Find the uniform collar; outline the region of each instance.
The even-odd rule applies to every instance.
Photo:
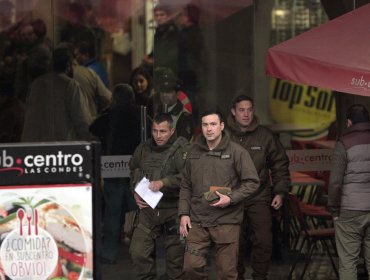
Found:
[[[179,101],[177,101],[176,105],[173,107],[171,111],[169,111],[170,114],[174,116],[177,116],[183,109],[183,104]],[[158,111],[160,112],[164,112],[164,107],[163,105],[164,104],[160,105]]]
[[[230,137],[228,132],[224,130],[222,133],[222,138],[219,144],[211,151],[216,152],[217,152],[225,150],[229,144],[230,140]],[[206,140],[202,133],[201,135],[198,136],[195,142],[195,144],[203,150],[209,151],[209,148],[206,141]]]
[[[163,151],[167,149],[172,146],[172,144],[176,141],[177,137],[177,135],[176,130],[173,135],[170,138],[166,144],[162,146],[157,146],[153,138],[148,139],[147,142],[152,150],[159,152]]]

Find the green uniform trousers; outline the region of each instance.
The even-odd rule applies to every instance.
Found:
[[[186,249],[184,263],[185,278],[191,280],[208,279],[206,269],[208,252],[212,242],[215,245],[215,262],[217,277],[217,279],[228,280],[237,279],[237,272],[236,268],[238,259],[239,241],[240,225],[220,225],[213,227],[204,228],[199,225],[192,223],[192,227],[186,240]]]
[[[156,279],[156,261],[155,257],[156,247],[156,238],[163,234],[165,239],[166,263],[166,271],[167,279],[172,280],[179,279],[183,279],[183,274],[182,270],[185,245],[180,240],[179,230],[178,212],[177,208],[163,209],[153,209],[149,207],[139,210],[139,221],[137,226],[134,231],[130,247],[130,253],[137,278],[143,280]]]
[[[267,279],[268,270],[272,253],[272,223],[271,208],[269,203],[260,202],[258,203],[252,204],[246,207],[244,213],[244,217],[241,229],[238,268],[239,279],[244,279],[245,267],[244,261],[246,254],[246,242],[249,235],[252,244],[251,261],[252,271],[252,276],[254,280],[260,280]]]

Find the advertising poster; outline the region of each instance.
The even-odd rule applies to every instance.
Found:
[[[0,280],[89,280],[94,279],[96,272],[96,241],[96,223],[93,219],[96,208],[93,203],[96,198],[96,185],[93,179],[96,175],[93,168],[96,164],[93,159],[95,146],[89,142],[54,143],[41,143],[35,144],[27,143],[0,145]]]
[[[57,280],[92,279],[92,209],[91,205],[92,197],[92,189],[91,184],[73,184],[69,185],[42,185],[20,186],[2,186],[0,190],[0,258],[1,262],[0,279],[27,280],[36,280],[53,279]]]
[[[303,128],[307,127],[312,128],[312,131],[302,132],[297,132],[293,134],[295,140],[310,140],[319,139],[326,136],[328,133],[328,128],[336,119],[335,95],[333,91],[326,89],[294,83],[274,78],[270,78],[270,85],[269,96],[270,106],[270,110],[272,118],[275,123],[282,123],[298,125]]]

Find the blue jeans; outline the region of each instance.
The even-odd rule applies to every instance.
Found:
[[[120,242],[122,225],[124,224],[125,213],[129,211],[136,210],[136,205],[130,187],[128,178],[124,178],[119,181],[113,181],[104,180],[104,194],[105,208],[103,222],[103,248],[102,257],[112,261],[117,260],[118,250],[118,246]]]

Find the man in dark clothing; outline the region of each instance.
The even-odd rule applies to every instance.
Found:
[[[180,230],[181,235],[186,238],[186,250],[184,260],[184,269],[187,279],[208,279],[206,269],[208,252],[211,242],[215,243],[217,275],[217,279],[236,279],[237,275],[236,267],[238,256],[240,224],[243,216],[243,201],[257,190],[259,183],[258,175],[248,152],[239,145],[231,141],[228,134],[224,132],[224,123],[220,113],[216,110],[210,110],[202,114],[202,135],[199,136],[189,152],[182,177],[179,204]]]
[[[159,4],[154,7],[153,11],[154,15],[154,20],[157,26],[156,27],[154,37],[154,49],[149,55],[145,56],[142,63],[152,69],[156,67],[168,67],[172,69],[176,74],[178,70],[178,29],[173,19],[173,13],[170,6],[171,5]]]
[[[31,85],[29,98],[27,103],[25,119],[21,140],[24,142],[66,141],[90,140],[89,125],[91,122],[91,116],[88,110],[88,106],[87,101],[78,83],[73,79],[72,54],[68,47],[63,46],[54,50],[53,57],[53,72],[42,75],[33,81]]]
[[[332,157],[332,164],[329,183],[328,203],[328,207],[334,217],[336,244],[339,257],[339,271],[340,279],[347,280],[357,279],[357,266],[362,248],[366,265],[367,271],[370,271],[370,172],[369,168],[370,162],[370,127],[368,110],[364,106],[359,104],[354,104],[347,111],[347,124],[348,128],[343,134],[336,144]]]
[[[21,137],[23,127],[24,119],[24,115],[25,109],[22,103],[14,96],[13,92],[13,88],[11,82],[6,81],[1,78],[0,81],[0,143],[19,142]]]
[[[134,154],[129,163],[132,176],[132,185],[135,186],[144,176],[150,181],[149,189],[154,192],[162,191],[163,196],[157,206],[153,210],[138,194],[134,194],[137,205],[140,209],[139,213],[138,224],[134,231],[133,236],[131,241],[130,252],[136,274],[138,279],[156,279],[155,241],[158,236],[163,235],[165,239],[166,257],[166,272],[168,279],[183,279],[183,274],[182,270],[184,251],[184,247],[179,238],[178,227],[179,223],[177,214],[180,182],[181,176],[180,174],[184,165],[188,148],[188,141],[182,137],[177,137],[175,130],[172,126],[172,118],[167,114],[157,114],[154,118],[152,126],[152,137],[137,147]]]
[[[82,42],[78,42],[75,46],[74,53],[76,60],[79,64],[90,69],[96,73],[102,81],[107,88],[109,88],[109,79],[107,71],[98,59],[96,52],[96,48],[94,43],[83,41]]]
[[[135,106],[135,97],[132,87],[126,84],[117,84],[113,91],[113,104],[103,114],[94,121],[90,127],[90,132],[99,138],[102,143],[102,153],[105,155],[132,155],[140,142],[140,115],[138,110]],[[105,205],[103,229],[103,238],[102,263],[116,264],[118,252],[118,247],[121,235],[121,228],[124,223],[125,213],[131,211],[136,210],[136,205],[130,187],[129,178],[104,178],[104,199]]]
[[[231,113],[228,118],[228,124],[231,134],[231,138],[242,146],[249,152],[257,170],[260,180],[260,186],[257,192],[245,201],[244,221],[241,235],[240,250],[238,269],[239,279],[244,279],[243,275],[245,271],[244,265],[245,249],[246,227],[250,228],[250,236],[252,243],[252,259],[253,279],[266,279],[272,251],[272,228],[271,207],[278,210],[282,205],[284,196],[289,190],[290,185],[289,160],[282,145],[276,135],[268,129],[263,126],[259,125],[257,117],[254,115],[253,100],[249,97],[245,95],[239,95],[233,101],[233,105],[231,109]],[[271,203],[271,195],[272,191],[274,196]]]
[[[190,3],[185,5],[177,17],[176,22],[179,27],[179,36],[178,53],[179,57],[178,72],[178,76],[182,83],[182,87],[189,97],[193,105],[197,108],[199,100],[198,95],[200,92],[200,87],[202,67],[203,66],[202,59],[204,48],[203,35],[199,23],[201,13],[199,8],[194,4]]]

